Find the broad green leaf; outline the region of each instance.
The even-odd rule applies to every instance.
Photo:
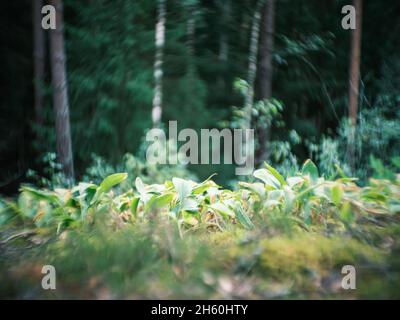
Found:
[[[53,204],[62,205],[62,204],[59,198],[55,193],[48,191],[44,190],[40,190],[25,186],[24,185],[21,189],[22,192],[26,192],[33,196],[36,200],[44,200],[48,202]]]
[[[138,176],[135,180],[135,186],[138,192],[141,193],[146,193],[145,187],[143,183],[141,178],[139,177]]]
[[[257,194],[260,198],[262,198],[264,197],[266,192],[265,188],[263,184],[258,182],[255,183],[239,182],[239,185],[243,188],[249,190],[253,193]]]
[[[190,212],[197,211],[198,209],[198,204],[196,200],[189,198],[185,198],[182,203],[181,206],[181,210],[189,211]]]
[[[212,177],[216,175],[215,173],[213,174],[201,183],[196,186],[193,187],[192,193],[196,195],[198,194],[202,194],[205,191],[211,187],[213,187],[217,186],[215,182],[210,180]]]
[[[171,201],[173,200],[174,194],[170,193],[166,193],[168,194],[158,195],[154,195],[147,203],[145,207],[145,211],[161,209],[162,208],[170,205]]]
[[[229,208],[224,204],[220,202],[219,202],[212,204],[208,207],[210,208],[217,212],[221,214],[225,217],[235,217],[235,213]]]
[[[140,177],[137,177],[135,181],[135,186],[140,195],[140,198],[143,203],[147,203],[150,200],[151,196],[147,191]]]
[[[174,185],[175,189],[178,194],[179,199],[181,202],[182,203],[185,198],[190,195],[195,184],[194,183],[194,182],[186,180],[179,178],[173,178],[172,181]]]
[[[310,175],[311,179],[314,181],[316,181],[317,180],[319,176],[318,169],[314,163],[309,159],[304,163],[304,164],[301,171],[303,175]]]
[[[286,182],[282,175],[274,168],[266,163],[265,161],[264,164],[265,166],[271,174],[280,182],[281,186],[286,185]]]
[[[128,174],[126,173],[116,173],[107,177],[103,180],[99,186],[98,191],[97,189],[98,194],[106,193],[107,192],[113,187],[116,185],[120,184],[122,182],[127,178]]]
[[[210,188],[214,186],[216,184],[212,183],[214,182],[208,181],[200,184],[193,188],[193,189],[192,193],[196,195],[201,194],[206,191]]]
[[[295,186],[304,182],[304,178],[300,177],[289,177],[287,180],[288,185],[292,188]]]
[[[71,191],[73,193],[77,192],[80,194],[78,195],[83,195],[87,193],[88,190],[91,190],[95,192],[98,186],[94,184],[90,183],[79,182],[78,186],[73,187]]]
[[[254,170],[253,176],[263,181],[266,185],[271,187],[274,189],[278,189],[282,186],[281,185],[278,179],[273,176],[267,169],[259,169],[255,171]]]

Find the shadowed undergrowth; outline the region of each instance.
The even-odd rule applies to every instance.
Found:
[[[329,182],[320,176],[314,164],[308,161],[296,176],[285,178],[268,165],[254,172],[255,181],[241,182],[235,191],[221,189],[211,179],[201,183],[175,178],[162,185],[146,185],[138,178],[134,186],[124,185],[126,174],[116,174],[106,178],[100,185],[81,183],[72,189],[40,190],[24,186],[17,200],[2,200],[1,222],[1,296],[9,298],[91,298],[96,299],[135,298],[183,299],[199,298],[246,299],[320,298],[400,298],[397,288],[400,283],[399,226],[399,180],[372,180],[365,188],[358,187],[352,178],[342,176]],[[42,290],[42,265],[55,266],[57,277],[57,290]],[[353,265],[357,271],[356,290],[344,290],[341,285],[343,277],[341,270],[344,265]]]

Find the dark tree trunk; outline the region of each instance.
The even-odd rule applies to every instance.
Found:
[[[267,99],[271,97],[272,86],[273,72],[272,60],[274,43],[275,5],[275,0],[267,0],[263,10],[262,21],[261,37],[260,46],[259,83],[260,87],[260,99]]]
[[[356,126],[358,109],[359,88],[360,72],[361,45],[362,29],[362,0],[353,0],[353,5],[356,10],[356,29],[352,30],[351,49],[350,71],[349,80],[349,116],[351,120],[353,126]]]
[[[274,42],[275,12],[275,0],[267,0],[263,9],[262,20],[262,24],[260,44],[259,82],[259,99],[262,100],[271,98],[272,92],[273,68],[272,62]],[[271,129],[269,125],[267,129],[261,128],[258,131],[258,149],[256,153],[256,164],[260,164],[263,160],[267,160],[269,158],[268,145],[269,139],[270,141]]]
[[[45,73],[45,40],[44,31],[41,25],[41,21],[42,17],[41,13],[41,9],[43,5],[43,0],[33,0],[33,44],[34,73],[34,101],[35,121],[37,126],[40,127],[43,123],[43,106],[44,96],[43,89]]]
[[[351,41],[350,71],[349,74],[349,102],[348,106],[349,112],[349,117],[351,124],[351,132],[348,147],[348,155],[350,166],[354,171],[355,163],[355,135],[357,123],[358,104],[359,96],[360,67],[361,51],[362,25],[362,0],[353,0],[353,5],[356,11],[356,29],[352,30]]]
[[[63,31],[64,33],[63,16],[63,5],[62,0],[51,0],[48,2],[56,8],[56,30],[50,30],[50,44],[51,58],[52,74],[53,96],[53,101],[55,114],[56,130],[56,138],[58,158],[63,167],[64,173],[68,179],[69,183],[73,183],[74,177],[74,171],[70,124],[69,113],[69,108],[67,91],[66,68],[66,61]]]

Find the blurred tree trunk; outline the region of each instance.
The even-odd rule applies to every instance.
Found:
[[[73,183],[74,177],[74,171],[73,158],[70,127],[69,108],[67,91],[66,68],[66,60],[64,44],[64,39],[63,8],[63,4],[62,0],[50,0],[48,3],[56,8],[56,30],[50,30],[50,45],[52,72],[53,96],[53,101],[55,114],[56,130],[56,138],[58,158],[63,167],[63,171],[67,178],[69,183]]]
[[[156,25],[155,36],[155,44],[156,50],[154,68],[154,76],[155,84],[153,102],[152,117],[153,127],[156,127],[160,125],[162,114],[162,89],[163,67],[162,69],[163,61],[163,53],[164,49],[165,41],[166,5],[165,4],[166,0],[158,0],[158,16]]]
[[[351,129],[350,138],[348,146],[348,155],[350,166],[354,171],[355,161],[355,135],[357,123],[358,104],[359,96],[360,68],[361,49],[362,27],[362,0],[353,0],[353,5],[356,11],[356,29],[352,30],[351,41],[350,71],[349,74],[349,102],[348,106],[349,112],[349,117],[351,124]]]
[[[197,3],[193,2],[190,2],[186,9],[188,18],[186,25],[186,34],[187,38],[186,43],[188,54],[188,72],[190,73],[194,71],[194,61],[195,49],[194,45],[195,41],[196,21],[197,9]]]
[[[223,0],[218,2],[220,7],[221,15],[221,23],[219,37],[219,49],[218,58],[219,62],[223,67],[225,73],[225,68],[228,60],[228,56],[229,50],[227,32],[228,34],[227,26],[229,26],[231,22],[231,17],[232,13],[231,2],[230,0]],[[223,73],[218,81],[224,89],[226,85],[225,82],[225,78]]]
[[[273,67],[272,63],[274,43],[275,11],[275,0],[267,0],[263,8],[262,23],[260,46],[259,82],[259,100],[271,99],[272,95]],[[258,149],[256,155],[256,163],[259,164],[264,160],[269,158],[268,142],[270,141],[271,131],[271,126],[269,125],[266,129],[261,127],[258,130]]]
[[[255,80],[257,72],[257,60],[259,39],[260,27],[261,13],[260,13],[263,0],[259,0],[255,9],[252,21],[252,25],[250,39],[250,44],[248,62],[248,72],[247,81],[248,87],[247,92],[245,98],[245,118],[246,116],[245,125],[246,130],[251,127],[251,123],[252,115],[251,115],[254,102],[254,88]]]
[[[44,31],[41,25],[41,20],[42,18],[41,11],[43,4],[43,0],[33,0],[33,48],[34,70],[34,101],[35,121],[37,126],[40,127],[43,123],[43,110],[42,110],[44,98],[43,88],[45,75],[45,40]]]

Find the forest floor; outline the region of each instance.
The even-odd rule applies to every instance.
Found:
[[[239,182],[236,190],[222,189],[209,179],[200,183],[178,178],[159,184],[146,185],[139,177],[133,182],[127,173],[119,173],[108,176],[98,185],[91,183],[80,183],[71,189],[40,189],[24,186],[17,199],[0,199],[0,297],[12,299],[317,299],[400,299],[400,174],[393,180],[371,179],[366,187],[355,184],[356,179],[345,177],[329,180],[319,176],[317,168],[308,160],[297,175],[286,179],[270,166],[254,171],[255,182]],[[44,289],[50,278],[43,266],[54,266],[55,276],[51,281],[56,289]]]
[[[195,234],[181,239],[172,225],[146,226],[140,229],[133,227],[111,233],[100,229],[88,232],[65,232],[57,239],[36,234],[19,232],[16,238],[10,238],[17,230],[2,231],[1,239],[8,238],[8,243],[1,243],[0,297],[18,299],[167,299],[320,299],[399,298],[400,272],[400,254],[399,245],[400,225],[396,225],[385,231],[385,243],[378,247],[360,242],[356,239],[324,236],[319,234],[294,233],[290,235],[275,233],[267,229],[254,231],[233,230],[221,233]],[[42,266],[51,264],[56,270],[56,290],[43,290],[41,284],[43,277]],[[345,290],[342,286],[343,277],[342,268],[346,265],[353,265],[356,271],[356,289]]]

